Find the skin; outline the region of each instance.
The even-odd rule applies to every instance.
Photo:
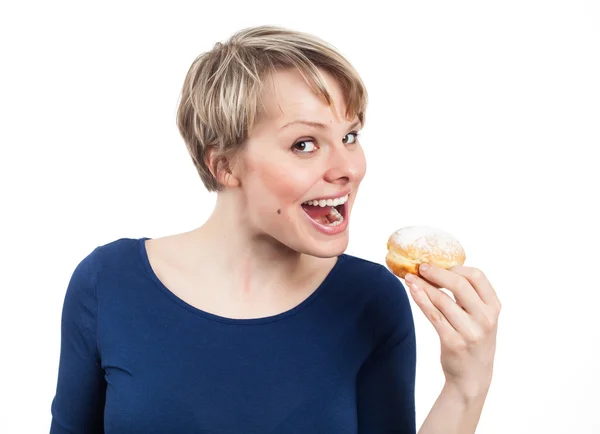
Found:
[[[352,133],[361,127],[349,128],[355,119],[344,119],[345,105],[341,89],[333,77],[322,71],[337,108],[337,113],[315,94],[296,70],[282,70],[271,77],[264,96],[266,111],[258,124],[252,128],[247,139],[231,164],[231,172],[223,171],[213,174],[225,188],[218,193],[215,209],[207,222],[192,231],[147,241],[146,246],[153,269],[166,286],[186,302],[205,311],[230,318],[250,318],[274,315],[290,309],[303,301],[320,285],[348,244],[348,230],[336,235],[326,235],[314,230],[300,206],[305,201],[332,195],[339,196],[351,189],[346,219],[351,219],[351,212],[360,184],[366,173],[366,161],[360,144]],[[469,267],[455,267],[447,271],[432,265],[429,270],[420,269],[421,276],[406,276],[414,300],[434,326],[440,337],[442,366],[447,383],[418,433],[474,433],[491,380],[500,303],[490,283],[480,270]],[[283,125],[298,118],[323,123],[328,127],[322,130],[298,124],[281,129]],[[454,294],[456,302],[442,291],[442,286]]]
[[[232,318],[247,318],[273,315],[292,308],[310,295],[324,279],[348,244],[348,231],[334,235],[326,235],[314,230],[301,206],[302,202],[331,195],[338,196],[351,189],[346,220],[351,220],[351,210],[366,169],[365,156],[355,134],[361,127],[350,128],[356,119],[344,119],[346,108],[342,91],[335,79],[323,71],[337,110],[333,111],[326,102],[315,94],[296,70],[285,70],[268,79],[264,97],[265,112],[231,163],[231,172],[222,171],[214,174],[225,188],[218,193],[215,209],[204,225],[192,231],[147,242],[148,255],[156,273],[172,291],[189,303],[209,312]],[[298,119],[316,121],[327,126],[323,130],[296,123],[281,130],[283,125]]]
[[[414,300],[435,328],[440,338],[441,346],[441,361],[446,380],[445,385],[418,434],[448,433],[465,434],[475,432],[492,379],[496,342],[498,320],[501,309],[501,303],[493,287],[483,272],[475,267],[456,266],[446,270],[434,265],[422,265],[418,268],[420,276],[408,274],[405,279]],[[447,288],[454,296],[454,300],[439,288]]]

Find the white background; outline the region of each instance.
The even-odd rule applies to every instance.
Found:
[[[174,2],[18,2],[0,8],[0,123],[2,208],[0,229],[2,268],[0,315],[2,339],[0,433],[47,432],[50,421],[50,405],[56,386],[60,337],[60,315],[66,285],[77,263],[97,246],[122,237],[157,237],[193,229],[207,219],[216,198],[204,190],[175,126],[175,111],[184,76],[195,57],[244,27],[271,23],[313,33],[332,43],[355,65],[368,87],[370,102],[362,140],[369,167],[353,213],[349,253],[383,263],[387,238],[397,227],[428,223],[457,235],[468,254],[467,264],[484,270],[503,302],[494,379],[477,433],[600,433],[599,277],[600,239],[598,231],[600,116],[600,5],[598,1],[477,1],[349,2],[320,1]],[[423,421],[443,385],[437,333],[414,303],[418,339],[417,424]]]

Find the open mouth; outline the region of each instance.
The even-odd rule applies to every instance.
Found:
[[[349,194],[335,198],[325,199],[316,199],[307,201],[302,204],[303,209],[309,217],[317,223],[324,226],[333,227],[340,225],[346,217],[347,209],[347,202]]]

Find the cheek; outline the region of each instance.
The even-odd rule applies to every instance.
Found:
[[[261,195],[264,200],[260,201],[266,204],[273,204],[277,207],[284,206],[297,201],[304,196],[310,187],[311,183],[304,171],[285,166],[280,163],[272,162],[263,162],[252,167],[249,173],[254,180],[253,184],[252,195]]]
[[[364,177],[366,173],[367,165],[365,156],[363,151],[361,147],[359,147],[355,156],[354,166],[355,168],[355,176],[356,182],[361,182]]]

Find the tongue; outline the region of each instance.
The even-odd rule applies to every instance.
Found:
[[[307,204],[303,205],[302,206],[305,211],[311,218],[316,220],[317,219],[321,217],[325,216],[330,213],[332,207],[328,206],[322,207],[318,206],[306,205]]]

